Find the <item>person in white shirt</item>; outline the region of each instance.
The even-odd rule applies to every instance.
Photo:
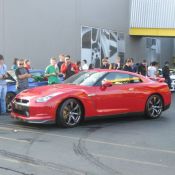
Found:
[[[156,78],[158,73],[157,66],[158,65],[157,62],[153,61],[155,62],[152,62],[150,66],[148,68],[148,77],[155,78]]]
[[[87,60],[83,60],[82,70],[88,70],[89,67],[87,63]]]

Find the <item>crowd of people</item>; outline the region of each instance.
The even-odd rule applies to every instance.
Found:
[[[59,60],[55,57],[50,58],[50,63],[45,69],[45,76],[48,80],[48,84],[59,84],[60,82],[60,77],[64,77],[64,79],[66,79],[79,72],[82,71],[93,69],[95,68],[94,64],[89,64],[88,66],[87,60],[79,61],[75,63],[72,61],[70,55],[59,54]],[[120,57],[117,57],[114,63],[110,63],[108,57],[106,57],[102,59],[101,67],[98,68],[105,69],[122,70],[136,73],[153,78],[156,78],[158,75],[158,70],[159,64],[155,61],[150,64],[150,66],[148,66],[147,61],[143,59],[141,63],[134,63],[134,59],[132,58],[128,58],[123,65],[122,63],[121,65],[121,61]],[[26,59],[21,59],[15,58],[12,66],[11,67],[12,70],[14,70],[17,78],[16,88],[18,93],[22,91],[23,90],[28,89],[29,85],[28,82],[28,78],[31,78],[32,76],[28,70],[32,69],[31,65],[30,60]],[[6,80],[4,79],[8,78],[7,69],[7,67],[4,62],[4,58],[3,55],[0,55],[0,104],[1,114],[6,113],[6,99],[7,87]],[[166,62],[162,70],[163,76],[165,79],[169,87],[171,86],[171,81],[170,77],[169,64],[170,63]]]

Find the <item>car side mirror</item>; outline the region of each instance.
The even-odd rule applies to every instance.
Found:
[[[111,87],[113,85],[112,82],[108,81],[102,81],[102,86],[101,87],[102,89],[106,89],[107,87]]]

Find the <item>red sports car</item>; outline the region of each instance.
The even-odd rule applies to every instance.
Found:
[[[17,95],[12,104],[12,117],[31,123],[36,123],[55,122],[59,125],[65,127],[73,127],[79,124],[82,119],[86,119],[94,117],[109,116],[120,114],[135,113],[143,113],[146,117],[154,119],[159,117],[164,110],[168,109],[171,103],[171,94],[167,84],[161,81],[154,81],[137,74],[124,71],[110,70],[97,70],[95,69],[90,71],[81,72],[71,77],[64,82],[64,84],[60,84],[38,87],[26,90]]]

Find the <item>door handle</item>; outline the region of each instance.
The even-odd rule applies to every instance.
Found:
[[[89,97],[96,96],[96,94],[88,94]]]
[[[134,88],[130,88],[127,90],[131,91],[134,91]]]

